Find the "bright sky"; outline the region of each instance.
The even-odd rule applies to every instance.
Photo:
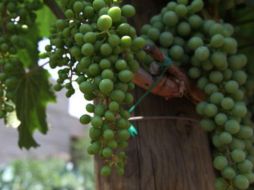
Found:
[[[70,98],[69,99],[69,114],[73,116],[78,118],[83,114],[87,113],[85,109],[86,104],[88,103],[83,97],[82,93],[80,92],[77,84],[74,84],[75,91],[76,93]],[[46,69],[50,72],[51,75],[54,80],[57,80],[58,76],[57,71],[58,73],[58,69],[51,69],[49,65],[48,64],[43,67]],[[49,44],[49,40],[47,39],[43,39],[39,44],[39,50],[40,52],[44,52],[46,50],[44,50],[46,45]],[[40,60],[38,64],[42,65],[50,60],[46,59],[42,59],[44,60]]]

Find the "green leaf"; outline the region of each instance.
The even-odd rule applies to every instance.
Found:
[[[43,8],[38,11],[37,12],[37,19],[36,21],[38,26],[40,37],[49,37],[50,35],[50,27],[55,23],[56,19],[54,15],[51,11],[47,6],[44,6]]]
[[[31,67],[38,64],[38,55],[39,53],[38,48],[39,34],[38,30],[37,25],[32,26],[34,27],[30,27],[28,33],[27,33],[22,36],[24,40],[24,49],[19,49],[18,54],[19,55],[17,55],[22,63],[25,67]]]
[[[46,119],[46,107],[49,102],[55,101],[55,97],[53,92],[51,91],[51,87],[48,81],[49,75],[47,71],[41,68],[37,67],[36,68],[27,73],[25,73],[21,76],[20,81],[17,87],[15,105],[16,103],[16,110],[18,119],[21,123],[18,128],[19,134],[19,146],[22,148],[38,147],[38,144],[33,137],[33,133],[37,130],[44,134],[46,134],[48,130]]]

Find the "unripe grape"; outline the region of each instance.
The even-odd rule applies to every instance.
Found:
[[[231,156],[233,160],[234,161],[238,163],[244,161],[246,157],[246,153],[242,150],[238,149],[236,149],[231,152]]]
[[[174,37],[173,36],[170,32],[163,32],[162,34],[161,32],[160,39],[160,43],[162,46],[167,48],[170,47],[170,46],[173,42]]]
[[[130,82],[133,78],[133,73],[128,70],[124,70],[120,72],[119,72],[118,76],[120,80],[121,81],[126,83]]]
[[[94,51],[94,46],[92,44],[88,43],[87,43],[83,45],[81,49],[82,54],[86,56],[90,56],[93,55]]]
[[[218,113],[215,117],[215,123],[218,125],[222,125],[220,126],[224,125],[227,120],[227,116],[223,113]]]
[[[228,161],[226,157],[222,156],[219,156],[215,157],[215,158],[213,162],[213,166],[218,170],[222,170],[228,165]]]
[[[195,36],[191,38],[188,42],[188,47],[192,50],[194,50],[198,48],[199,47],[204,45],[203,40],[199,37],[195,37]]]
[[[183,37],[187,36],[191,33],[191,29],[190,25],[186,22],[182,22],[178,25],[177,30],[177,31],[180,36],[185,36]]]
[[[128,17],[133,17],[136,13],[136,12],[135,8],[131,5],[124,5],[122,8],[122,12],[123,16]]]
[[[73,6],[73,9],[75,13],[79,13],[83,10],[84,6],[84,4],[82,2],[78,1],[76,1]]]
[[[226,131],[230,132],[231,134],[235,134],[239,132],[240,128],[240,127],[239,123],[235,120],[229,120],[225,123],[225,127]]]
[[[237,175],[234,180],[234,185],[238,188],[242,190],[248,189],[249,185],[249,181],[248,180],[245,176],[241,175]]]
[[[101,118],[102,117],[96,116],[94,116],[91,121],[91,125],[94,127],[99,128],[102,126],[103,122]]]
[[[188,10],[186,6],[182,4],[180,4],[176,6],[175,9],[176,14],[180,17],[184,17],[188,14]]]
[[[227,167],[223,169],[225,170],[222,171],[222,176],[227,179],[232,180],[236,175],[236,174],[235,170],[231,167]]]
[[[175,60],[179,60],[183,57],[184,51],[182,47],[177,45],[173,45],[175,46],[172,46],[169,52],[171,57]]]
[[[103,176],[109,176],[111,174],[111,170],[110,166],[105,165],[105,166],[102,167],[100,171],[100,174]]]
[[[226,110],[231,110],[234,106],[234,102],[232,98],[226,97],[222,100],[221,104],[222,108]]]
[[[113,50],[112,50],[111,46],[107,43],[105,43],[100,47],[100,51],[103,56],[107,56],[111,55]]]
[[[224,38],[221,34],[218,34],[214,35],[211,39],[210,43],[212,47],[217,48],[221,47],[222,45],[223,47],[224,42]]]
[[[230,144],[232,141],[232,135],[230,133],[226,132],[222,132],[219,136],[220,142],[223,144]]]
[[[228,65],[227,60],[227,58],[225,54],[221,52],[214,52],[211,56],[211,60],[214,66],[219,69],[222,70],[226,69]]]
[[[178,22],[178,17],[175,12],[171,11],[167,11],[163,16],[163,23],[167,26],[175,26]]]
[[[99,88],[102,93],[104,94],[108,94],[113,90],[114,86],[113,82],[111,81],[113,80],[108,79],[105,79],[101,80],[101,81],[99,85]]]
[[[88,115],[84,115],[80,117],[80,121],[82,124],[86,124],[90,123],[91,119],[92,118]]]
[[[103,0],[94,0],[93,3],[93,8],[98,11],[99,10],[104,7],[106,6],[105,1]]]
[[[189,25],[190,23],[191,28],[196,29],[200,28],[202,26],[203,22],[202,18],[199,16],[197,15],[193,15],[188,18]]]
[[[108,10],[108,14],[112,19],[113,22],[117,22],[121,20],[121,14],[122,12],[120,8],[116,6],[113,7],[112,7]]]
[[[204,61],[208,59],[210,54],[209,49],[207,47],[203,46],[199,47],[198,47],[195,52],[195,57],[200,61]]]
[[[97,22],[97,26],[99,30],[104,31],[106,31],[110,29],[112,25],[112,20],[110,16],[106,15],[101,15],[103,16],[100,16]]]

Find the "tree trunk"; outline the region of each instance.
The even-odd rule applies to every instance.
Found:
[[[184,99],[174,99],[167,101],[157,96],[149,95],[143,101],[136,109],[135,116],[173,116],[172,118],[162,119],[146,119],[133,122],[138,129],[139,133],[137,137],[130,139],[129,146],[127,150],[128,157],[125,175],[121,177],[113,174],[110,178],[101,177],[99,173],[99,169],[101,165],[101,161],[97,158],[95,163],[96,179],[96,189],[99,190],[214,190],[214,171],[213,171],[209,144],[206,134],[200,128],[197,121],[198,117],[195,113],[194,105]],[[137,28],[148,22],[149,18],[160,11],[161,8],[167,4],[167,0],[135,0],[129,1],[137,8],[137,19],[133,22]],[[145,92],[138,88],[135,93],[136,100]],[[191,120],[187,119],[180,119],[177,117],[192,118]]]

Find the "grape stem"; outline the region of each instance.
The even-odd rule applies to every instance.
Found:
[[[43,2],[47,5],[58,19],[64,19],[65,17],[64,13],[55,1],[56,0],[44,0]]]

